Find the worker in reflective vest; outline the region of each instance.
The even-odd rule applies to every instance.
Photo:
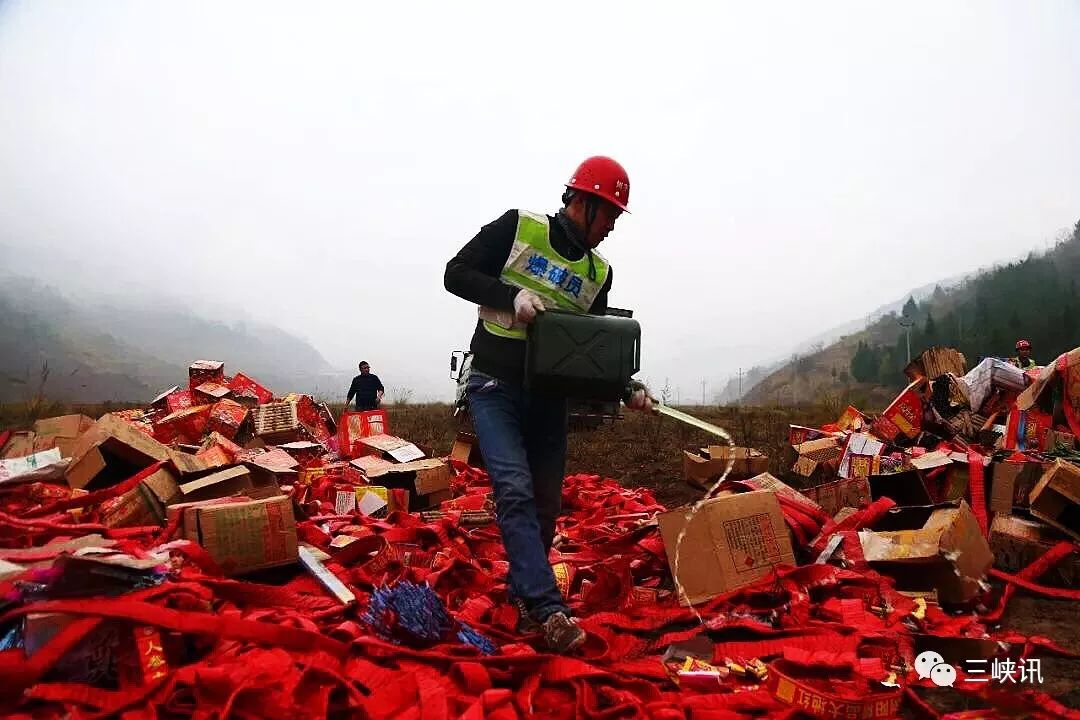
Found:
[[[479,317],[471,344],[472,362],[465,394],[484,461],[493,484],[498,522],[510,565],[508,582],[510,597],[521,613],[520,632],[542,632],[549,649],[566,653],[583,644],[586,636],[573,620],[548,559],[560,511],[567,442],[567,399],[523,391],[526,326],[548,307],[577,313],[604,314],[612,281],[612,267],[595,249],[608,236],[621,213],[627,210],[629,179],[621,165],[610,158],[597,156],[583,161],[566,184],[562,208],[554,217],[513,209],[485,226],[447,264],[443,283],[448,291],[479,306]],[[632,394],[627,406],[636,410],[652,410],[647,391],[640,389]]]
[[[1022,370],[1028,370],[1037,367],[1037,364],[1031,356],[1032,347],[1030,342],[1022,339],[1017,342],[1015,347],[1017,352],[1017,357],[1011,358],[1009,362]]]

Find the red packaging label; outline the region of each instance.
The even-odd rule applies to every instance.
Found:
[[[253,379],[248,377],[242,373],[238,372],[228,384],[228,388],[237,397],[248,397],[256,399],[259,404],[267,404],[273,400],[273,394],[269,390]]]

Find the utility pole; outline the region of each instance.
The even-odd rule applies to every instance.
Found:
[[[911,360],[910,335],[911,328],[914,323],[914,319],[905,317],[898,318],[898,324],[905,329],[907,358],[907,363],[910,364]]]
[[[702,407],[706,406],[706,380],[703,378],[701,382],[702,390]]]
[[[741,408],[743,395],[742,386],[742,380],[743,372],[741,366],[738,371],[738,376],[739,380],[738,389],[739,395],[738,400],[738,404]]]

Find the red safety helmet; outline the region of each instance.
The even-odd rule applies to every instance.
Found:
[[[1018,340],[1015,347],[1017,351],[1025,349],[1030,350],[1031,348],[1031,343],[1026,340]]]
[[[593,156],[582,162],[575,171],[565,187],[597,196],[617,206],[620,210],[627,211],[630,189],[628,176],[624,168],[612,158],[604,156]]]

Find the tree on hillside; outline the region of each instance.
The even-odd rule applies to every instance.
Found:
[[[932,312],[928,312],[923,332],[923,344],[928,347],[938,344],[939,340],[937,327],[934,320]]]
[[[877,350],[865,342],[860,341],[850,363],[851,376],[858,382],[872,382],[877,380],[880,360]]]
[[[901,314],[903,318],[908,319],[914,318],[918,310],[918,306],[913,297],[914,296],[909,296],[909,298],[902,308]]]

